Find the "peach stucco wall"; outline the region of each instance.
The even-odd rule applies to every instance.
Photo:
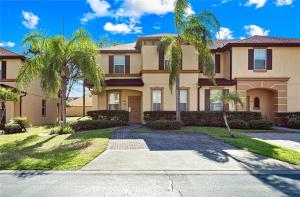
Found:
[[[23,91],[27,92],[26,96],[22,98],[22,116],[26,116],[30,120],[33,125],[49,124],[53,123],[57,121],[57,107],[58,99],[47,99],[43,93],[38,80],[37,80],[27,89]],[[7,74],[6,78],[10,80],[14,80],[17,76],[18,70],[22,63],[22,61],[18,59],[6,59],[7,65]],[[20,101],[15,102],[6,102],[7,112],[7,119],[6,117],[7,122],[12,118],[20,115],[19,107],[20,105]],[[46,116],[42,116],[42,100],[46,98]],[[17,87],[15,82],[8,82],[4,80],[0,81],[1,84],[5,84],[13,87]]]

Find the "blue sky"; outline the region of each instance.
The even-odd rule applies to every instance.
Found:
[[[163,32],[174,32],[173,12],[172,14],[174,0],[74,0],[0,0],[0,46],[20,53],[25,50],[20,44],[24,35],[34,30],[42,30],[50,35],[63,34],[63,20],[64,22],[64,32],[66,36],[70,36],[74,30],[83,27],[89,31],[95,40],[100,40],[101,37],[107,37],[112,40],[125,43],[135,41],[136,37],[140,35],[160,33]],[[221,23],[221,31],[215,37],[222,39],[239,39],[253,35],[265,35],[289,37],[300,37],[300,0],[190,0],[191,8],[186,12],[191,13],[197,13],[202,10],[208,10],[214,13]]]

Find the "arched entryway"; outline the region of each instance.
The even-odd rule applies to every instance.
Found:
[[[263,118],[265,119],[269,119],[273,120],[274,119],[274,115],[276,98],[276,91],[268,89],[256,88],[258,89],[251,89],[247,91],[247,105],[248,111],[261,112]]]

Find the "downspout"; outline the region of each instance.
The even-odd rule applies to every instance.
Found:
[[[197,92],[197,111],[200,111],[200,92],[201,86],[199,86]]]
[[[28,94],[25,92],[21,92],[24,94],[20,95],[20,104],[19,108],[20,106],[19,111],[19,116],[22,117],[22,98],[26,96]]]

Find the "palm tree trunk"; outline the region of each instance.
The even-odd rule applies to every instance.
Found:
[[[180,106],[180,75],[178,72],[176,75],[176,80],[175,78],[176,82],[175,82],[176,84],[176,119],[177,121],[181,121]]]
[[[234,138],[235,137],[233,133],[232,133],[227,120],[227,116],[225,110],[223,113],[223,118],[229,134],[231,138],[232,136]]]
[[[62,121],[62,125],[60,126],[65,127],[66,125],[66,101],[67,85],[67,79],[65,78],[62,79],[61,90],[62,90],[61,93],[61,103],[62,101],[61,106]]]

